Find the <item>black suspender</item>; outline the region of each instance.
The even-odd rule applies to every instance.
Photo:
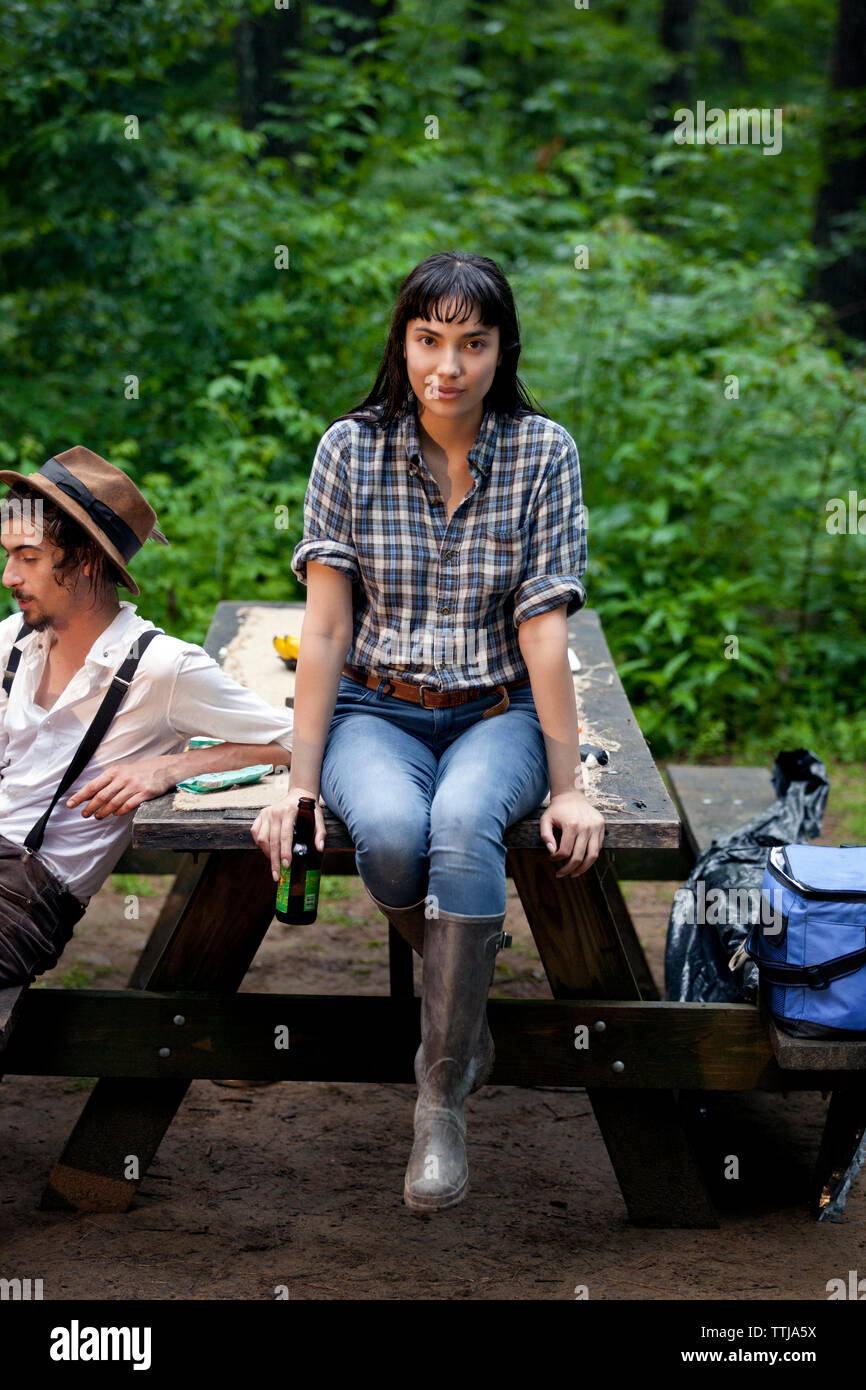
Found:
[[[57,803],[85,768],[107,732],[121,704],[141,658],[151,641],[164,631],[157,628],[146,632],[136,639],[114,676],[107,692],[59,784],[49,807],[25,838],[25,854],[35,853],[41,848],[48,821]],[[2,684],[8,695],[20,658],[20,651],[14,648]],[[29,628],[25,623],[18,634],[16,641],[29,632]]]
[[[24,621],[17,634],[12,647],[2,682],[2,688],[8,696],[11,690],[12,683],[20,661],[21,651],[15,644],[30,633],[32,628]]]

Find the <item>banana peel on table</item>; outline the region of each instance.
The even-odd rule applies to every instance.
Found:
[[[300,638],[295,636],[288,635],[280,637],[273,637],[273,646],[290,670],[295,670],[300,646]]]

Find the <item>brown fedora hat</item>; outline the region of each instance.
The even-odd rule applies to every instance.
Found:
[[[75,520],[88,535],[98,543],[120,572],[122,583],[136,597],[141,592],[125,566],[149,537],[167,545],[168,541],[156,525],[156,513],[127,475],[88,448],[78,445],[51,458],[37,471],[28,475],[9,470],[0,470],[0,481],[9,485],[21,483],[41,493]]]

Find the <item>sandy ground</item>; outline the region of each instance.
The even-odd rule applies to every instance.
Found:
[[[0,1147],[4,1177],[0,1199],[0,1276],[43,1278],[45,1299],[255,1300],[273,1298],[282,1285],[292,1299],[573,1299],[580,1284],[592,1300],[826,1299],[826,1280],[866,1269],[866,1177],[856,1180],[842,1224],[817,1224],[808,1217],[805,1194],[827,1103],[820,1094],[720,1096],[706,1121],[714,1152],[740,1154],[741,1179],[720,1184],[721,1224],[717,1231],[643,1230],[631,1226],[586,1094],[582,1090],[486,1087],[468,1102],[471,1186],[463,1205],[437,1216],[415,1216],[402,1205],[402,1179],[411,1143],[414,1086],[287,1083],[240,1091],[194,1081],[130,1212],[121,1216],[61,1215],[37,1210],[41,1189],[87,1094],[89,1081],[7,1076],[0,1087]],[[243,987],[253,991],[375,994],[387,991],[387,929],[356,878],[327,882],[346,896],[321,898],[319,921],[307,929],[273,924]],[[108,885],[93,901],[79,932],[47,983],[99,987],[123,986],[157,913],[168,879]],[[521,906],[509,880],[508,927],[516,944],[500,956],[492,992],[509,997],[550,997]],[[657,980],[662,980],[664,937],[675,884],[626,884],[629,905]],[[123,894],[144,886],[159,891],[140,898],[140,921],[125,920]],[[838,844],[837,823],[827,814],[823,842]]]

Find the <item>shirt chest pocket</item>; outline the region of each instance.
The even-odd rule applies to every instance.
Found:
[[[478,533],[477,560],[480,582],[485,591],[498,597],[505,597],[518,587],[524,577],[530,530],[529,524],[519,528],[484,525]]]

